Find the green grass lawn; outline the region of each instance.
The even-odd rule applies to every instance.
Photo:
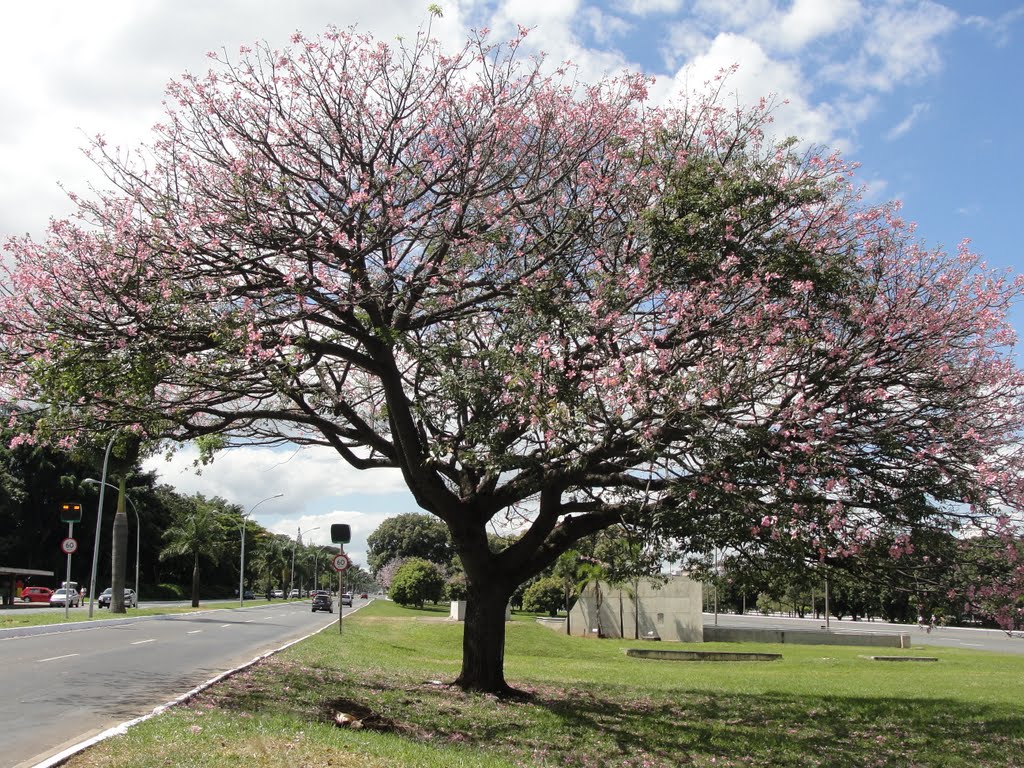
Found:
[[[29,605],[20,606],[15,610],[4,611],[0,616],[0,629],[18,627],[48,625],[95,620],[138,617],[143,616],[189,613],[200,611],[230,608],[238,608],[238,600],[203,601],[198,609],[187,606],[156,606],[144,608],[129,608],[126,614],[113,614],[108,609],[95,606],[92,619],[88,615],[88,604],[78,608],[71,608],[66,619],[63,611],[56,613],[44,612],[39,609]],[[267,605],[268,601],[262,598],[245,601],[247,607]]]
[[[519,700],[464,693],[447,685],[459,672],[462,626],[444,620],[441,611],[409,611],[379,600],[344,622],[344,635],[332,628],[220,684],[189,702],[71,760],[69,766],[568,766],[1005,766],[1024,766],[1024,712],[1020,705],[1024,657],[928,648],[939,663],[883,663],[865,658],[876,650],[844,647],[705,644],[702,648],[781,652],[784,658],[771,662],[678,662],[628,659],[622,651],[638,642],[568,638],[535,624],[529,617],[517,617],[507,628],[506,677],[526,696]],[[339,712],[358,720],[360,728],[336,726]],[[920,649],[892,653],[922,654]]]

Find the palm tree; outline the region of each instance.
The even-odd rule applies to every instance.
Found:
[[[163,537],[166,543],[160,554],[160,560],[176,557],[191,556],[193,562],[192,585],[192,607],[199,607],[200,562],[202,558],[216,561],[222,552],[224,541],[224,531],[217,507],[198,494],[194,498],[194,505],[190,511],[180,516],[173,525],[164,532]]]
[[[279,584],[284,583],[290,562],[290,548],[286,538],[278,534],[272,534],[259,541],[259,551],[255,558],[259,572],[265,576],[268,594],[273,588],[275,583]]]

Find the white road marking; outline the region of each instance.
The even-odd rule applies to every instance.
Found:
[[[219,626],[222,628],[226,628],[232,626],[231,624],[223,624]]]
[[[255,619],[251,619],[249,620],[248,620],[244,623],[252,623],[256,621]]]
[[[192,634],[202,633],[202,630],[191,630],[193,631],[189,631],[186,633],[190,635]]]
[[[959,643],[964,646],[971,647],[983,647],[983,644],[973,643],[962,642],[962,641]]]
[[[136,641],[131,643],[132,645],[136,645],[149,643],[156,642],[156,639],[145,639],[147,640]]]
[[[41,659],[38,661],[41,663],[79,656],[81,654],[73,653],[69,654]]]

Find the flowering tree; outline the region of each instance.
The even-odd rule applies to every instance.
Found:
[[[552,71],[517,54],[521,38],[491,47],[485,33],[447,54],[425,34],[395,46],[334,28],[314,40],[296,35],[286,51],[260,47],[169,86],[167,116],[149,145],[133,156],[93,144],[110,189],[78,200],[80,221],[55,221],[47,241],[12,240],[0,322],[3,381],[10,397],[49,408],[39,428],[49,436],[120,427],[152,439],[197,440],[210,451],[238,442],[329,446],[355,468],[399,467],[417,503],[446,523],[467,574],[468,600],[461,685],[472,690],[503,691],[504,608],[516,586],[541,571],[581,538],[620,522],[674,536],[803,537],[828,556],[853,551],[877,531],[910,525],[926,497],[939,524],[985,519],[992,505],[1015,502],[1020,490],[1021,377],[1003,348],[1012,340],[1003,315],[1021,286],[988,274],[965,248],[953,255],[921,248],[893,209],[860,206],[843,161],[763,138],[771,106],[731,110],[713,93],[664,110],[647,106],[644,78],[626,75],[583,86],[568,67]],[[520,531],[512,545],[492,553],[486,531],[496,521]]]

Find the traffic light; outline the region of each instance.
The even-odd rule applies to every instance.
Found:
[[[331,524],[331,538],[333,543],[349,543],[351,539],[351,532],[349,524]]]
[[[75,523],[80,522],[82,518],[82,505],[77,502],[65,502],[60,505],[60,518],[62,522]]]

